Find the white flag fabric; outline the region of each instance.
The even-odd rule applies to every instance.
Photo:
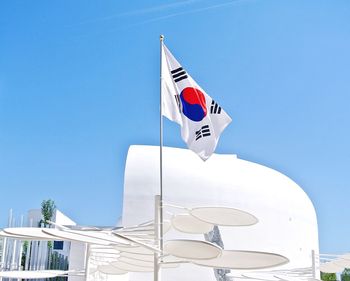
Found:
[[[162,85],[161,89],[162,93],[162,109],[163,115],[172,121],[177,122],[181,127],[181,132],[182,138],[187,144],[188,148],[192,150],[200,156],[203,160],[207,160],[214,151],[217,145],[220,135],[226,127],[232,120],[222,108],[200,87],[184,69],[174,57],[164,44],[162,44],[162,62],[161,67]]]

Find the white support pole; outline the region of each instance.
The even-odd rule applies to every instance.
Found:
[[[4,266],[6,270],[10,270],[11,264],[11,248],[12,250],[14,240],[10,238],[7,238],[6,249],[5,247],[4,255],[5,259],[4,260]],[[13,215],[13,211],[11,208],[9,211],[8,223],[8,227],[12,227]]]
[[[315,255],[315,251],[313,250],[311,251],[312,259],[312,278],[316,279],[316,266]]]
[[[38,241],[38,247],[37,262],[37,266],[36,270],[41,270],[42,262],[43,249],[43,245],[44,241]]]
[[[7,244],[7,239],[9,238],[5,237],[3,239],[2,251],[1,262],[1,269],[2,271],[5,267],[6,262],[5,261],[6,254]],[[2,277],[0,277],[0,281],[2,280]]]
[[[28,241],[27,246],[27,248],[25,254],[25,258],[26,256],[25,261],[24,270],[29,270],[29,263],[31,252],[32,245],[32,241]]]
[[[33,261],[32,256],[33,258],[33,251],[34,247],[33,245],[35,242],[31,240],[28,241],[28,246],[26,256],[25,270],[30,270],[32,266]],[[33,220],[31,217],[29,220],[29,227],[32,227],[33,225]]]
[[[17,243],[17,239],[13,239],[12,253],[11,258],[10,266],[10,270],[15,270],[16,268],[16,257]],[[15,220],[16,222],[15,218],[12,218],[12,227],[15,227]]]
[[[90,246],[87,242],[86,244],[85,251],[85,281],[88,281],[89,279],[89,264],[90,250]]]
[[[18,255],[17,259],[18,257],[17,265],[18,263],[17,269],[21,270],[22,255],[23,249],[22,250],[23,246],[23,243],[25,243],[21,240],[19,240],[18,244],[19,243]],[[20,227],[23,227],[24,221],[24,217],[25,216],[21,215]]]

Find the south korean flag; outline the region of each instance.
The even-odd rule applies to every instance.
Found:
[[[205,161],[209,158],[216,148],[220,135],[226,127],[232,120],[222,108],[208,95],[204,91],[192,78],[184,68],[179,63],[170,52],[164,44],[162,44],[162,60],[161,64],[162,88],[162,109],[163,115],[172,121],[177,122],[181,127],[181,131],[182,139],[186,142],[188,147],[200,156],[201,159]]]

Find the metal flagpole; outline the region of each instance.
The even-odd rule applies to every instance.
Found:
[[[154,281],[160,281],[160,262],[162,258],[163,254],[163,128],[162,105],[162,52],[164,36],[160,34],[160,120],[160,141],[159,139],[160,145],[160,187],[160,191],[159,196],[155,196],[155,218],[154,222],[155,226],[155,236],[158,246],[160,250],[160,254],[155,252],[154,257]]]
[[[164,37],[162,34],[160,37],[160,44],[161,50],[160,48],[161,53],[160,74],[160,200],[159,204],[160,214],[159,213],[160,219],[159,227],[160,229],[160,245],[161,257],[162,259],[163,251],[163,122],[162,101],[163,103],[162,96],[162,78],[163,80],[162,73],[162,50]]]
[[[160,245],[160,233],[159,229],[160,221],[160,195],[156,195],[155,198],[155,217],[154,221],[155,239],[157,243],[158,248]],[[159,281],[160,279],[160,262],[159,264],[160,258],[160,254],[159,252],[155,252],[154,255],[154,281]]]

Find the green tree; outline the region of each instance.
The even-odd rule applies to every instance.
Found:
[[[337,280],[336,275],[335,273],[325,273],[321,272],[321,280],[326,281],[335,281]]]
[[[48,220],[49,221],[52,219],[56,206],[53,200],[49,199],[47,200],[43,200],[41,204],[41,211],[43,218],[40,222],[40,224],[43,223],[45,228],[48,224]]]
[[[52,218],[54,214],[56,207],[56,206],[53,200],[49,199],[47,200],[43,200],[41,204],[41,211],[43,219],[41,220],[40,220],[39,224],[40,228],[43,223],[45,228],[49,223],[47,222],[50,221]],[[47,245],[49,249],[52,249],[52,241],[48,241],[48,243]]]
[[[24,270],[25,265],[26,257],[29,256],[28,251],[29,246],[29,242],[28,241],[24,241],[23,243],[22,250],[21,262],[21,266]]]
[[[350,281],[350,270],[349,268],[345,268],[341,275],[341,281]]]

